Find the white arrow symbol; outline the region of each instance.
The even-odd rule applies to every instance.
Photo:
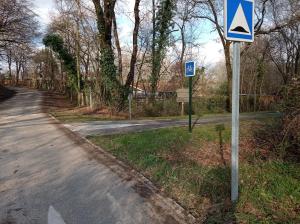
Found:
[[[59,213],[51,206],[49,207],[48,216],[48,224],[66,224]]]

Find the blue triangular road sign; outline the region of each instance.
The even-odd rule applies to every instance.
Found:
[[[254,38],[254,23],[253,19],[254,9],[254,0],[224,0],[224,14],[225,38],[228,40],[238,41],[253,42]]]

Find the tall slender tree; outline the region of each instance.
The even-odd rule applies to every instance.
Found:
[[[172,31],[172,26],[173,24],[172,19],[174,15],[176,6],[176,0],[161,0],[159,5],[159,9],[156,15],[153,29],[153,37],[152,68],[152,72],[150,80],[151,84],[151,101],[154,101],[156,92],[157,92],[157,87],[160,76],[161,69],[161,65],[165,56],[167,47],[169,44],[169,37]]]
[[[135,3],[134,11],[135,19],[135,23],[132,40],[133,42],[133,46],[130,64],[130,68],[125,85],[125,99],[128,95],[128,93],[131,86],[133,86],[134,82],[135,74],[135,67],[137,59],[138,47],[138,34],[139,30],[140,22],[139,10],[140,0],[136,0]]]

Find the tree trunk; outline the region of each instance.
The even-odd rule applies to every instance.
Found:
[[[17,59],[16,64],[16,87],[19,83],[19,78],[21,67],[21,61],[20,63]]]
[[[230,48],[230,44],[232,44],[228,41],[226,41],[226,43],[224,47],[225,61],[226,65],[227,81],[227,91],[226,108],[227,112],[231,112],[231,101],[232,83],[232,70],[231,61]]]
[[[181,29],[181,37],[182,47],[180,59],[180,65],[181,81],[181,86],[183,89],[184,85],[184,63],[183,59],[184,61],[184,56],[186,48],[185,36],[184,34],[185,28],[184,24],[180,29]]]
[[[99,33],[99,39],[101,55],[100,56],[101,74],[103,78],[100,80],[104,83],[100,84],[99,89],[102,89],[102,93],[106,93],[102,96],[102,100],[108,105],[112,103],[118,102],[120,94],[121,88],[116,76],[117,70],[116,72],[116,67],[114,64],[114,59],[115,59],[113,50],[112,45],[112,30],[113,14],[115,6],[116,0],[104,0],[103,9],[100,0],[93,0],[96,12],[97,20],[97,25]]]
[[[153,27],[152,34],[152,69],[151,74],[152,80],[155,76],[155,72],[156,74],[155,67],[155,58],[156,56],[155,51],[156,33],[156,4],[155,6],[156,2],[155,0],[152,0],[152,23]],[[150,97],[152,102],[153,102],[155,98],[156,86],[155,82],[153,79],[151,82],[151,90]]]
[[[113,29],[115,41],[115,44],[117,49],[118,55],[118,73],[119,79],[121,84],[123,84],[123,79],[122,72],[123,74],[122,56],[122,52],[120,44],[118,32],[117,28],[117,24],[116,20],[115,13],[113,13]]]
[[[140,24],[139,9],[140,0],[136,0],[135,5],[134,11],[135,17],[135,25],[133,33],[133,48],[130,65],[130,69],[126,82],[125,86],[126,92],[126,96],[128,93],[128,91],[131,85],[133,85],[135,73],[135,67],[137,59],[138,47],[138,33]]]
[[[135,74],[135,67],[137,59],[138,47],[138,35],[140,23],[139,10],[139,8],[140,0],[136,0],[135,3],[134,11],[135,19],[135,25],[133,33],[133,47],[131,59],[130,64],[130,71],[129,71],[125,85],[125,89],[122,99],[121,97],[121,102],[119,108],[117,109],[121,110],[123,109],[125,102],[128,97],[130,90],[131,87],[133,87]]]
[[[138,76],[136,84],[136,90],[139,86],[139,84],[142,73],[142,69],[145,61],[146,54],[148,50],[148,45],[147,45],[142,57],[140,65],[138,69]],[[135,93],[135,98],[137,97]]]
[[[79,22],[77,18],[76,23],[76,61],[77,79],[77,100],[78,106],[82,106],[82,101],[81,84],[81,79],[80,62],[80,39]]]
[[[8,67],[9,69],[9,78],[11,83],[12,77],[12,70],[11,65],[12,67],[12,62],[11,55],[8,56],[7,54]]]

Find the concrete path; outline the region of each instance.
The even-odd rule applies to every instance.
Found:
[[[22,90],[18,89],[16,96],[0,104],[0,224],[7,224],[123,224],[165,224],[188,223],[193,222],[193,218],[185,213],[183,209],[172,200],[161,196],[153,185],[146,179],[109,155],[96,148],[58,124],[41,111],[42,94],[36,91]]]
[[[133,121],[97,121],[74,123],[64,124],[64,126],[73,131],[83,136],[96,135],[104,135],[119,134],[133,132],[138,132],[146,130],[151,130],[155,129],[173,127],[188,126],[188,120],[137,120]],[[231,115],[229,114],[227,115],[220,115],[213,117],[206,118],[202,118],[193,121],[193,124],[199,125],[208,124],[213,124],[229,122],[231,121]],[[264,113],[248,114],[241,114],[241,120],[247,120],[257,118],[263,118],[267,117],[278,116],[278,113],[269,112]]]

